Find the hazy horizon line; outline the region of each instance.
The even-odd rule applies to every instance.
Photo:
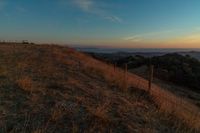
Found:
[[[32,43],[40,45],[55,45],[68,46],[74,48],[88,48],[99,49],[97,48],[102,49],[200,49],[200,47],[138,47],[140,46],[136,47],[132,46],[133,47],[129,46],[121,46],[117,45],[119,46],[103,45],[97,45],[93,44],[95,45],[87,44],[89,45],[85,44],[77,44],[67,43],[51,42],[39,42],[27,40],[19,40],[21,41],[17,40],[18,41],[14,40],[10,40],[4,41],[4,40],[2,41],[1,39],[0,43],[23,43],[23,41],[29,41],[27,42]]]

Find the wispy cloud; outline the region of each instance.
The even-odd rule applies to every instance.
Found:
[[[98,16],[104,19],[114,22],[120,22],[118,23],[122,22],[122,19],[117,16],[111,14],[106,11],[107,10],[102,7],[98,6],[98,3],[94,0],[73,0],[73,3],[79,8],[83,11],[87,13],[93,14]]]
[[[168,41],[170,43],[185,44],[198,44],[199,46],[200,40],[200,33],[191,33],[193,34],[189,34],[187,35],[174,38]]]
[[[166,30],[160,31],[151,32],[140,34],[136,34],[132,36],[127,36],[122,38],[121,40],[123,40],[130,43],[130,42],[134,43],[157,43],[155,42],[159,43],[174,44],[179,45],[177,44],[182,44],[185,46],[179,46],[182,47],[197,47],[197,44],[199,47],[200,39],[200,27],[194,27],[189,31],[185,31],[181,29]]]
[[[123,38],[122,39],[126,41],[136,42],[143,41],[148,41],[152,40],[157,39],[160,37],[162,38],[162,36],[166,36],[166,35],[171,33],[175,31],[172,30],[165,30],[161,31],[149,32],[148,33],[138,34],[132,36],[128,36]]]
[[[123,40],[127,41],[138,42],[143,40],[144,39],[140,36],[138,35],[134,35],[136,36],[124,37]]]

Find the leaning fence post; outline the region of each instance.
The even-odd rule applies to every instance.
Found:
[[[150,65],[149,70],[149,85],[148,88],[149,86],[148,91],[149,93],[151,90],[152,85],[153,77],[154,66],[152,65]]]

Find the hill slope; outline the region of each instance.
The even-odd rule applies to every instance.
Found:
[[[35,133],[46,132],[128,132],[195,132],[199,128],[196,119],[189,124],[187,120],[190,116],[184,111],[182,112],[188,116],[182,119],[183,114],[179,116],[175,113],[168,113],[165,107],[171,107],[161,103],[166,103],[159,97],[155,97],[160,88],[155,85],[151,96],[145,91],[146,81],[132,74],[128,74],[125,80],[122,70],[118,69],[114,70],[112,67],[67,47],[44,45],[27,45],[1,44],[0,47],[0,132],[33,132]],[[167,112],[163,114],[163,109]],[[139,78],[140,83],[136,82]],[[192,109],[196,108],[191,105]],[[159,95],[167,92],[159,93]],[[172,98],[177,99],[172,96]]]

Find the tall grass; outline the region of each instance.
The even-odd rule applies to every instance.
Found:
[[[39,45],[15,46],[0,45],[0,50],[3,54],[3,58],[0,58],[5,67],[1,67],[0,71],[6,73],[2,73],[7,78],[17,84],[18,88],[2,85],[0,90],[2,98],[8,100],[7,104],[3,105],[7,109],[6,107],[9,103],[13,105],[13,109],[17,109],[14,104],[22,105],[17,113],[16,112],[5,114],[14,116],[9,118],[0,115],[0,117],[5,119],[0,121],[7,126],[11,121],[10,130],[6,127],[4,131],[15,131],[12,127],[17,127],[16,131],[25,131],[29,128],[36,133],[49,132],[53,127],[53,131],[62,130],[66,127],[70,130],[65,129],[65,131],[76,132],[80,132],[81,126],[86,125],[86,132],[103,132],[115,130],[115,132],[119,131],[142,132],[153,132],[153,130],[158,128],[153,123],[155,116],[162,117],[156,121],[158,122],[162,118],[168,122],[169,122],[169,119],[176,120],[168,116],[167,114],[172,114],[181,120],[176,122],[178,126],[175,126],[182,128],[182,123],[179,121],[184,121],[192,128],[199,129],[199,118],[196,114],[199,109],[190,103],[155,85],[152,88],[151,95],[159,107],[160,110],[155,110],[150,108],[156,108],[153,102],[146,103],[143,101],[152,101],[145,97],[137,96],[135,91],[131,92],[132,89],[139,88],[143,94],[148,88],[148,82],[142,78],[130,73],[125,74],[123,70],[118,68],[114,69],[114,66],[94,59],[86,55],[69,48],[58,46]],[[145,119],[152,128],[146,126],[145,122],[141,123],[140,122],[145,116]],[[142,125],[141,130],[135,131],[135,127],[137,128]],[[29,117],[24,116],[24,112],[30,113]],[[139,110],[135,115],[134,113],[138,108]],[[138,127],[134,123],[140,123]],[[20,126],[26,125],[25,129]],[[21,119],[23,115],[26,119]],[[16,91],[15,95],[12,91]],[[160,112],[164,112],[165,116]],[[20,100],[17,102],[14,100]]]
[[[180,97],[176,96],[170,92],[154,84],[153,83],[150,93],[151,96],[153,96],[155,101],[157,105],[159,105],[160,109],[162,112],[166,112],[174,115],[178,118],[183,121],[192,128],[198,131],[200,131],[200,109],[191,103]],[[115,69],[113,65],[103,63],[103,62],[90,58],[86,55],[79,53],[74,54],[82,61],[83,68],[92,70],[93,71],[97,71],[94,73],[99,73],[104,76],[105,79],[112,84],[117,84],[120,89],[121,87],[123,91],[128,91],[128,88],[132,86],[140,89],[148,91],[148,81],[132,73],[128,73],[127,77],[125,78],[126,82],[124,82],[124,70],[123,70],[119,68]]]

